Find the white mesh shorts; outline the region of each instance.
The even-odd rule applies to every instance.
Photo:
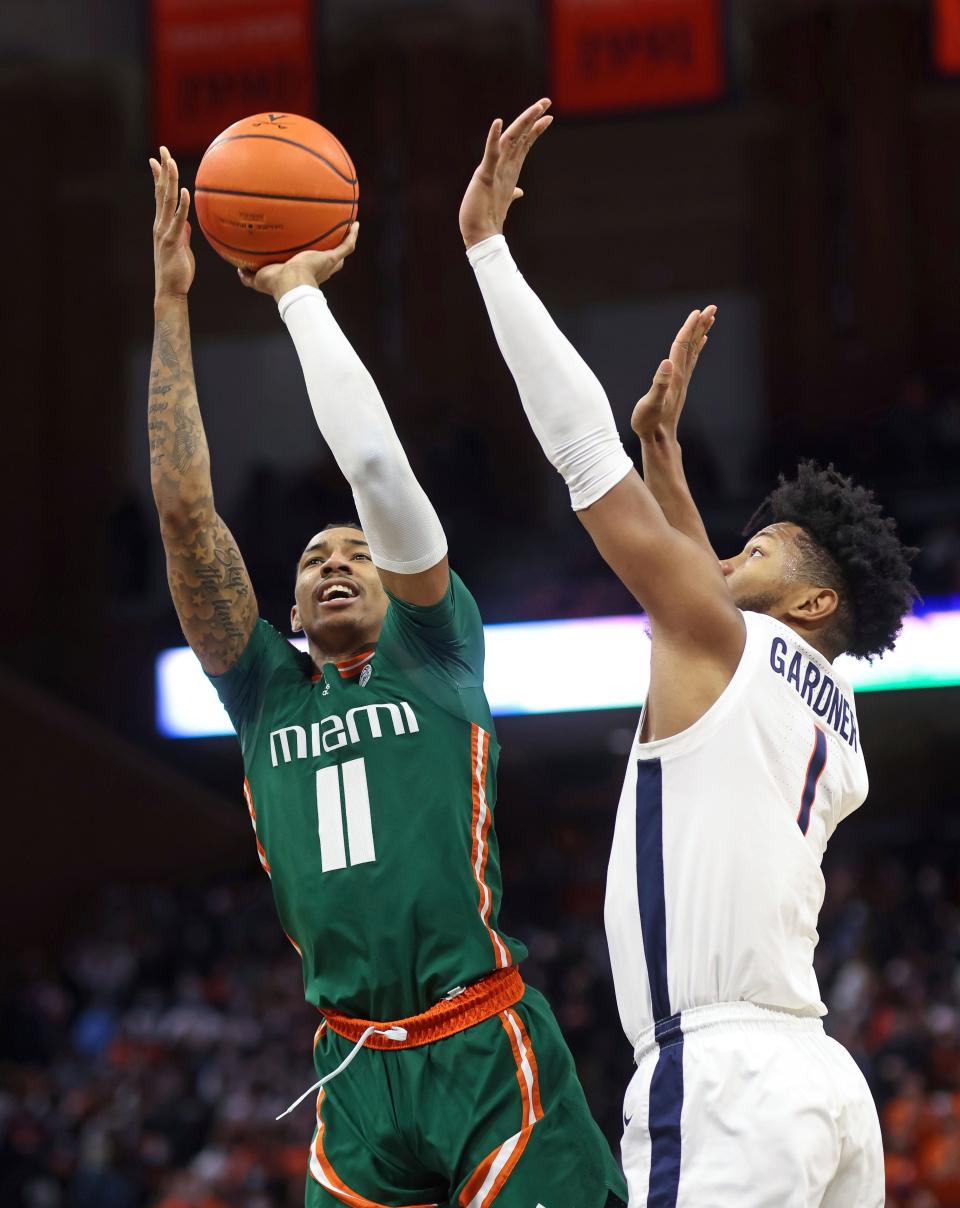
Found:
[[[697,1007],[662,1022],[642,1036],[635,1052],[637,1068],[625,1095],[622,1152],[631,1208],[860,1208],[882,1208],[884,1201],[884,1163],[878,1115],[864,1077],[848,1052],[824,1033],[822,1022],[744,1003]]]

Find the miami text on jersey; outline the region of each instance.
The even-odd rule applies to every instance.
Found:
[[[831,677],[823,672],[816,664],[797,649],[787,663],[788,645],[784,639],[778,636],[773,639],[770,654],[770,664],[774,671],[787,680],[817,716],[825,720],[854,750],[858,750],[858,735],[855,713],[845,696]]]
[[[285,763],[331,752],[348,744],[355,744],[361,741],[357,715],[366,715],[371,738],[377,739],[383,736],[383,732],[379,710],[385,710],[395,735],[419,733],[419,726],[413,711],[406,701],[363,705],[350,709],[344,719],[336,715],[330,715],[310,724],[309,754],[306,727],[294,724],[271,731],[269,736],[272,766],[277,768],[280,756]]]

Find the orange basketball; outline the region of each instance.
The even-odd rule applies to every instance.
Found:
[[[194,201],[196,218],[206,238],[217,253],[232,264],[255,269],[270,263],[284,262],[298,252],[309,249],[329,249],[340,243],[357,214],[358,188],[355,169],[348,153],[332,133],[316,122],[298,115],[263,113],[240,120],[223,131],[206,150],[197,172]]]

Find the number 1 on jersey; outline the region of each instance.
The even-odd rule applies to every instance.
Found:
[[[807,767],[797,820],[801,833],[806,836],[810,821],[811,811],[820,779],[826,764],[827,756],[827,742],[825,732],[814,723],[814,745]]]
[[[376,861],[364,758],[360,757],[342,765],[325,767],[316,772],[316,791],[322,872],[348,867],[347,850],[350,866]],[[344,832],[343,817],[346,813],[346,838]]]

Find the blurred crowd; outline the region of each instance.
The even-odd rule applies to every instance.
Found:
[[[879,1108],[884,1135],[888,1187],[887,1208],[952,1208],[960,1205],[960,871],[955,855],[910,860],[892,851],[875,851],[855,863],[827,863],[827,896],[821,917],[816,967],[828,1009],[827,1030],[850,1049],[866,1074]]]
[[[839,408],[832,420],[818,423],[816,430],[799,433],[787,426],[775,433],[763,461],[788,471],[791,459],[786,450],[799,449],[825,463],[833,460],[837,467],[875,489],[886,510],[895,516],[905,540],[919,549],[913,576],[924,597],[960,594],[960,479],[956,473],[960,460],[960,383],[951,375],[916,375],[881,395],[856,423]]]
[[[923,597],[960,594],[960,396],[960,386],[915,377],[892,389],[865,423],[852,424],[842,413],[805,431],[781,421],[759,442],[748,477],[732,490],[718,469],[722,453],[699,432],[694,408],[682,434],[686,474],[719,554],[727,555],[742,547],[741,529],[782,471],[790,474],[796,463],[795,449],[835,466],[875,489],[885,509],[895,516],[905,540],[921,549],[915,564],[915,581]],[[546,465],[539,480],[522,473],[497,474],[498,450],[470,414],[439,414],[427,448],[410,447],[409,455],[444,523],[455,565],[474,592],[487,622],[633,612],[634,601],[600,561],[587,537],[570,521],[565,490]],[[261,612],[276,625],[285,627],[291,602],[294,564],[313,529],[327,522],[350,519],[351,495],[333,461],[326,455],[295,474],[264,461],[252,468],[228,517],[256,587]],[[111,531],[112,594],[115,604],[171,617],[155,520],[138,495],[132,493],[113,516]],[[639,444],[628,432],[625,446],[639,465]]]
[[[0,1202],[7,1208],[291,1208],[301,1206],[312,1111],[307,1103],[279,1124],[274,1118],[315,1079],[309,1051],[317,1016],[303,1001],[297,958],[275,922],[267,880],[259,876],[209,887],[111,888],[60,952],[26,954],[5,985],[0,1010]],[[887,1157],[888,1208],[947,1208],[960,1205],[960,876],[949,853],[884,849],[828,859],[826,896],[817,961],[831,1032],[847,1045],[866,1073],[880,1109]],[[547,848],[512,834],[504,855],[508,905],[502,925],[531,946],[524,976],[547,992],[572,1048],[591,1108],[615,1147],[619,1139],[621,1098],[633,1064],[617,1019],[601,917],[608,835],[604,826],[572,816],[558,819]]]

